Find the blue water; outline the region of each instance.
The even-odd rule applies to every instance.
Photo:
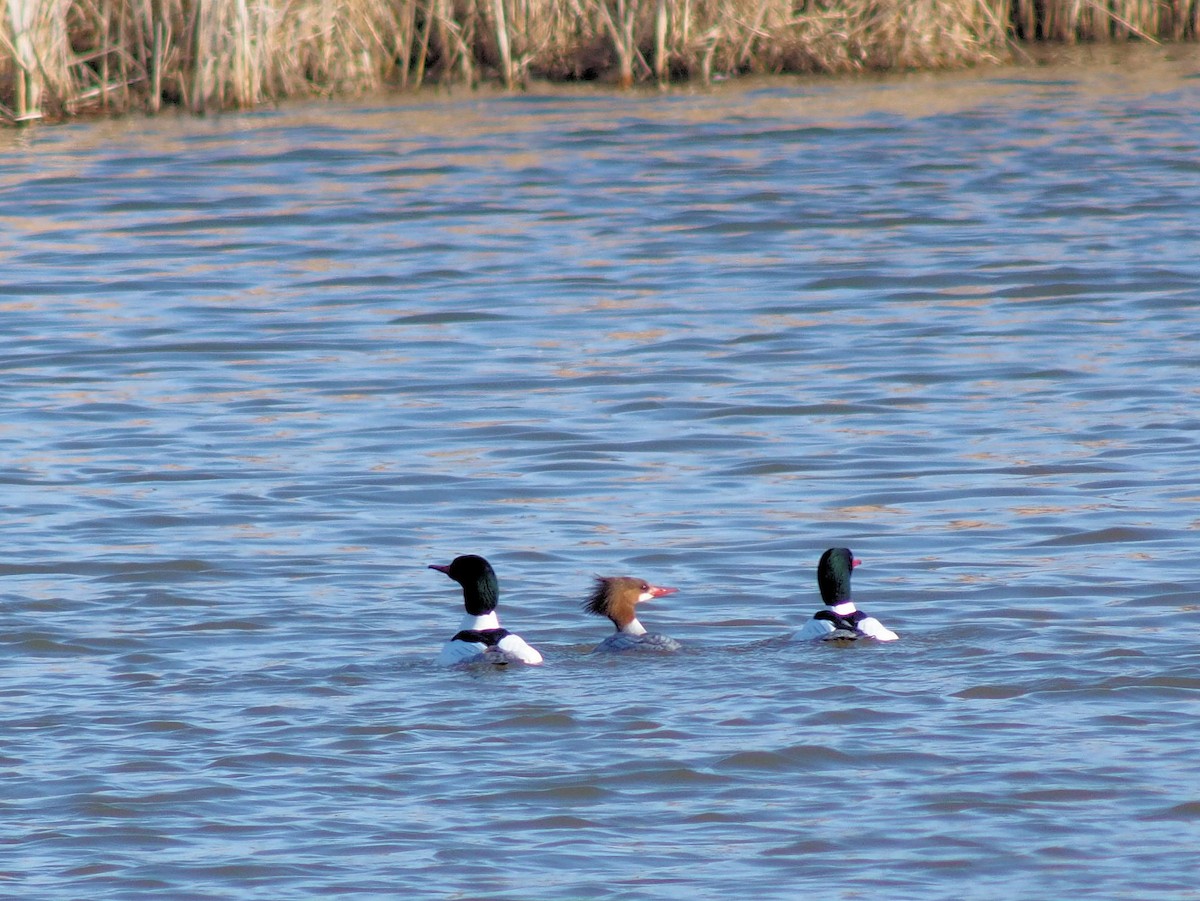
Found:
[[[43,899],[404,897],[529,899],[1193,897],[1200,816],[1197,461],[1200,457],[1200,81],[1194,61],[1146,56],[1132,75],[1126,62],[851,81],[778,81],[658,94],[457,95],[290,107],[241,115],[86,123],[0,135],[0,366],[4,557],[0,564],[0,896]],[[444,671],[432,662],[463,616],[456,585],[426,567],[468,552],[487,556],[501,577],[501,619],[546,655],[540,669]],[[855,600],[902,636],[890,646],[801,647],[787,639],[816,609],[815,561],[834,544],[855,550]],[[580,610],[595,574],[633,574],[681,590],[641,608],[643,623],[684,643],[679,655],[589,656],[611,626]]]

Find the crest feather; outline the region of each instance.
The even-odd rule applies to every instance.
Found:
[[[584,603],[583,609],[590,613],[601,616],[609,616],[609,592],[610,578],[596,576],[593,588],[593,592]]]

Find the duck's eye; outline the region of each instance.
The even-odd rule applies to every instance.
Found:
[[[643,592],[648,591],[650,586],[646,583],[642,583],[639,590]]]

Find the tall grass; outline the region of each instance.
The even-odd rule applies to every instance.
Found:
[[[245,107],[284,97],[351,94],[434,82],[494,80],[511,87],[533,79],[608,79],[624,85],[646,80],[705,79],[727,74],[947,67],[1003,59],[1008,40],[1077,41],[1196,38],[1200,0],[0,0],[0,120],[67,116],[86,111],[156,110],[164,102],[197,111]]]

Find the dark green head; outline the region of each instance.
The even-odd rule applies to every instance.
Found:
[[[853,568],[860,565],[861,561],[854,558],[849,548],[831,548],[826,550],[820,559],[817,570],[817,578],[820,592],[823,602],[828,605],[834,605],[850,600],[852,596],[850,584]]]
[[[487,560],[477,555],[463,555],[455,558],[450,565],[430,565],[429,568],[442,572],[462,586],[465,606],[467,613],[474,616],[481,616],[494,610],[497,606],[499,590],[497,577]]]

